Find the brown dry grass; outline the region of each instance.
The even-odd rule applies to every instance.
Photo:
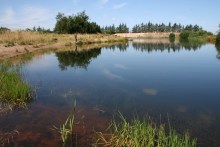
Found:
[[[41,43],[46,43],[63,42],[68,43],[70,42],[75,43],[74,35],[68,34],[60,34],[48,33],[44,33],[25,31],[15,31],[11,32],[7,32],[0,34],[0,44],[4,44],[5,46],[10,45],[8,46],[23,45],[37,45]],[[95,43],[108,42],[125,41],[125,38],[120,37],[113,35],[93,34],[79,34],[77,35],[78,41],[79,43],[84,44]]]
[[[14,31],[12,32],[8,32],[0,34],[0,43],[3,44],[8,45],[6,44],[11,43],[13,45],[35,45],[41,43],[50,43],[54,42],[58,40],[58,37],[61,40],[71,40],[71,36],[65,35],[61,35],[49,33],[29,32],[31,31]]]
[[[63,46],[71,46],[87,44],[98,43],[105,43],[118,42],[127,41],[127,39],[113,35],[95,34],[78,34],[77,37],[77,42],[75,42],[75,39],[73,34],[62,34],[48,33],[44,33],[25,31],[14,31],[12,32],[7,32],[0,34],[0,58],[10,58],[19,55],[31,52],[48,48],[59,48]]]
[[[78,42],[90,44],[91,43],[102,43],[111,42],[126,41],[126,40],[124,37],[120,37],[115,35],[101,34],[81,34],[79,35],[78,36]]]
[[[169,38],[170,33],[161,33],[154,32],[150,33],[120,33],[116,34],[117,36],[131,38]],[[179,36],[179,33],[173,33],[177,36]]]

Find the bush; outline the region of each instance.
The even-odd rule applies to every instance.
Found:
[[[175,34],[174,33],[170,33],[169,38],[170,41],[173,42],[175,41]]]
[[[220,46],[220,32],[219,32],[216,37],[216,45],[219,46]]]
[[[0,27],[0,34],[2,34],[6,32],[9,32],[11,30],[5,27]]]
[[[188,40],[190,33],[189,31],[184,31],[180,33],[180,39],[183,40]]]

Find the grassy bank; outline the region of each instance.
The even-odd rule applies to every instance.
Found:
[[[98,133],[98,138],[97,142],[94,146],[105,146],[126,147],[178,147],[195,147],[196,145],[196,139],[191,139],[188,133],[184,133],[183,135],[178,134],[177,132],[170,127],[168,131],[164,131],[166,130],[164,125],[157,126],[151,121],[142,120],[142,121],[136,118],[129,122],[121,115],[120,114],[121,121],[118,122],[114,121],[112,123],[109,127],[111,129],[111,133],[106,135],[102,133]]]
[[[72,43],[76,43],[75,36],[70,34],[61,34],[49,33],[45,33],[26,31],[12,31],[14,32],[6,31],[8,32],[2,33],[0,35],[0,44],[4,44],[5,47],[9,47],[19,45],[38,45],[42,43],[47,43],[49,44],[59,42],[66,43],[70,42]],[[93,34],[78,34],[77,37],[77,42],[84,44],[89,43],[111,42],[124,41],[126,41],[126,39],[121,37],[118,37],[114,35]]]
[[[8,63],[0,63],[0,102],[8,105],[11,107],[22,107],[26,106],[26,103],[31,100],[32,96],[32,90],[31,86],[26,83],[23,78],[21,72],[20,67],[17,67]]]
[[[216,39],[216,37],[209,32],[203,31],[193,32],[187,31],[183,31],[185,32],[181,32],[180,35],[180,41],[184,41],[197,42],[205,43],[207,42],[211,43],[215,43]]]
[[[116,35],[95,34],[77,34],[77,38],[76,40],[75,35],[71,34],[61,34],[49,33],[45,33],[26,31],[15,31],[13,32],[7,31],[4,33],[0,33],[0,58],[9,58],[35,51],[44,49],[53,48],[61,48],[67,46],[74,46],[78,45],[79,46],[88,44],[101,43],[125,42],[127,41],[127,39],[122,37],[114,36]]]

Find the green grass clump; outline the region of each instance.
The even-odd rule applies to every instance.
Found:
[[[176,131],[170,128],[168,131],[165,131],[165,126],[161,125],[158,127],[149,120],[148,121],[144,120],[142,121],[136,118],[129,122],[120,114],[121,121],[119,122],[113,121],[109,128],[111,129],[112,133],[109,135],[105,135],[102,133],[98,133],[98,138],[97,142],[94,146],[100,146],[98,145],[104,146],[125,147],[195,147],[196,145],[196,139],[190,139],[190,137],[188,133],[184,133],[184,135],[180,135],[176,133]]]
[[[73,135],[74,131],[73,133],[74,121],[74,115],[73,113],[69,115],[65,122],[65,124],[64,122],[61,126],[60,124],[60,127],[53,126],[52,130],[54,130],[60,133],[61,141],[62,139],[63,147],[67,146],[66,145],[66,143],[70,135],[71,137],[72,145],[73,143]]]
[[[27,84],[27,82],[23,80],[20,67],[14,66],[10,64],[6,63],[0,63],[0,101],[4,103],[8,104],[13,107],[15,106],[22,107],[26,106],[26,103],[31,100],[32,96],[32,90],[31,86]]]
[[[68,139],[71,138],[71,146],[75,145],[74,144],[74,125],[75,119],[74,115],[76,108],[76,98],[74,101],[73,110],[69,115],[63,124],[60,125],[60,127],[56,127],[54,124],[52,130],[54,130],[60,134],[60,137],[62,141],[62,145],[63,147],[68,146],[67,143]],[[77,142],[75,143],[76,145],[77,147]]]

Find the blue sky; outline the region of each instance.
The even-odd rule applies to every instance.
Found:
[[[136,24],[150,21],[154,23],[160,23],[164,22],[166,24],[175,22],[180,23],[184,25],[189,24],[197,24],[201,26],[205,29],[214,33],[218,30],[218,26],[220,23],[220,10],[219,8],[220,4],[220,0],[166,0],[120,0],[52,0],[35,0],[37,1],[29,0],[0,0],[0,26],[3,26],[15,29],[32,28],[35,26],[40,26],[53,29],[55,24],[55,17],[58,12],[62,12],[68,15],[75,14],[84,10],[85,10],[91,21],[95,21],[101,26],[115,24],[117,25],[122,22],[126,23],[130,28]]]

